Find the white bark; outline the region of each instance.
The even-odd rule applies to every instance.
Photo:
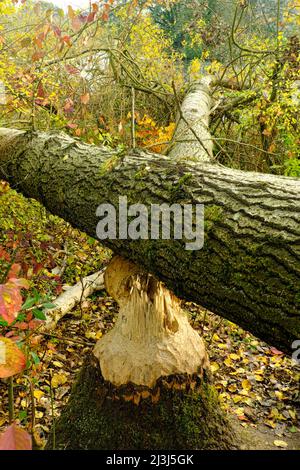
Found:
[[[119,304],[120,308],[118,319],[115,326],[111,331],[98,341],[94,350],[94,355],[98,358],[102,374],[104,378],[117,386],[131,382],[137,385],[153,387],[159,377],[177,374],[200,374],[210,366],[203,341],[195,330],[190,326],[187,316],[181,309],[179,300],[158,281],[152,276],[142,271],[131,262],[119,257],[115,257],[107,268],[105,275],[105,284],[108,291]]]
[[[46,320],[42,327],[42,331],[49,331],[54,329],[59,321],[78,304],[83,301],[93,293],[93,292],[104,289],[104,270],[95,273],[84,278],[75,285],[69,288],[58,297],[53,303],[56,306],[45,311],[46,316]]]
[[[209,162],[212,158],[213,143],[209,129],[209,116],[211,105],[210,88],[213,78],[209,76],[194,83],[183,101],[175,132],[172,141],[172,147],[168,155],[174,159],[183,159],[187,161],[198,161],[202,163]]]

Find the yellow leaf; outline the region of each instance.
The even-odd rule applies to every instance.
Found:
[[[266,420],[265,423],[266,425],[274,429],[276,428],[276,424],[271,420]]]
[[[230,358],[226,358],[224,362],[227,367],[231,367],[232,366],[232,362]]]
[[[240,359],[240,356],[234,353],[230,354],[229,356],[232,360],[236,360]]]
[[[63,368],[64,367],[63,363],[62,363],[59,361],[53,361],[53,365],[59,368]]]
[[[234,413],[238,416],[242,416],[244,413],[244,408],[240,407],[236,409],[235,408]]]
[[[211,370],[214,374],[219,368],[219,365],[215,362],[212,362],[211,365]]]
[[[283,448],[287,448],[288,446],[288,445],[285,441],[279,440],[274,440],[274,445],[277,447]]]
[[[93,331],[86,331],[85,333],[85,337],[88,339],[96,339],[96,333]]]
[[[270,412],[270,417],[277,419],[276,418],[278,417],[279,413],[278,409],[276,408],[272,408]]]
[[[0,417],[0,426],[4,425],[6,423],[7,419],[4,417]]]
[[[238,395],[234,395],[236,396],[233,396],[233,401],[234,403],[238,403],[242,401],[243,399],[244,398]]]
[[[34,390],[34,396],[37,400],[41,400],[40,399],[44,394],[44,392],[40,390]]]
[[[245,397],[247,398],[242,398],[242,402],[248,405],[249,406],[253,405],[252,404],[252,402],[251,398],[247,397],[249,398]]]
[[[220,337],[215,333],[212,338],[214,342],[215,341],[220,341]]]
[[[243,396],[248,396],[249,394],[249,390],[245,389],[243,389],[239,391],[239,394]]]
[[[237,386],[236,384],[232,384],[228,386],[228,390],[231,392],[236,392],[237,390]]]
[[[252,387],[251,382],[250,384],[249,380],[246,379],[242,381],[242,388],[246,390],[250,390]]]
[[[275,391],[275,395],[278,400],[283,400],[284,395],[283,394],[281,391]]]
[[[255,374],[254,376],[256,380],[256,381],[261,382],[265,379],[260,375]]]
[[[61,385],[64,385],[67,381],[68,380],[66,375],[62,374],[54,374],[51,380],[51,384],[53,388],[56,388]]]

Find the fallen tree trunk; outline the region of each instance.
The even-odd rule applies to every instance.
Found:
[[[290,353],[293,340],[300,338],[300,183],[298,179],[244,172],[225,168],[215,164],[179,161],[165,156],[139,151],[132,151],[125,154],[85,144],[64,134],[30,133],[4,128],[0,132],[0,176],[25,195],[37,199],[51,212],[59,216],[95,238],[98,220],[96,208],[102,203],[118,204],[120,196],[128,195],[128,204],[143,203],[148,207],[152,203],[205,204],[205,241],[203,249],[196,251],[186,251],[184,240],[107,240],[103,242],[118,253],[134,261],[159,278],[180,297],[196,302],[216,313],[238,324],[279,349]]]

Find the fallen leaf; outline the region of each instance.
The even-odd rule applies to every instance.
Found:
[[[220,367],[216,362],[212,362],[211,365],[211,370],[214,374]]]
[[[40,390],[34,390],[34,397],[39,401],[42,396],[44,396],[44,392]]]
[[[68,379],[66,375],[62,374],[54,374],[51,380],[51,384],[53,388],[57,388],[60,385],[64,385],[67,381]]]
[[[249,380],[246,379],[242,381],[242,388],[246,390],[251,390],[252,386]]]
[[[288,446],[288,445],[285,441],[279,440],[274,440],[274,445],[277,447],[283,448],[287,448]]]

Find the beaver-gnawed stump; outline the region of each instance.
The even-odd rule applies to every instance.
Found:
[[[180,302],[163,284],[131,262],[120,257],[114,257],[107,269],[105,275],[106,288],[121,308],[115,327],[98,341],[94,350],[86,359],[71,393],[70,399],[57,422],[47,444],[47,449],[101,449],[110,450],[133,449],[170,450],[179,449],[235,449],[233,432],[220,406],[217,394],[212,384],[208,358],[202,338],[189,324],[187,316],[180,307]]]

